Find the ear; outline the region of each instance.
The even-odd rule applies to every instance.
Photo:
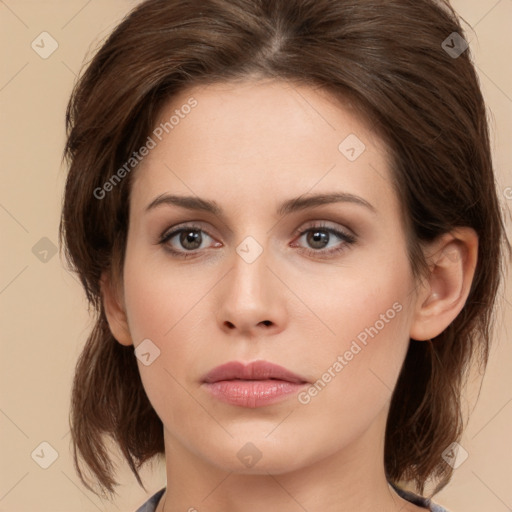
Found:
[[[121,344],[126,346],[133,345],[128,325],[126,313],[119,289],[113,284],[110,275],[103,273],[100,281],[100,285],[105,313],[111,332],[115,339]]]
[[[426,247],[425,255],[429,264],[430,274],[422,283],[419,290],[415,307],[415,312],[410,331],[410,338],[417,340],[426,340],[434,338],[447,328],[462,310],[469,294],[475,271],[478,254],[478,236],[472,228],[462,227],[441,236]]]

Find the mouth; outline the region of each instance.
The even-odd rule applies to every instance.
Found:
[[[251,408],[265,406],[282,400],[297,392],[308,383],[306,379],[281,366],[265,361],[260,360],[245,365],[241,362],[233,361],[219,366],[213,369],[204,376],[202,382],[203,387],[214,397],[224,402],[234,405]]]

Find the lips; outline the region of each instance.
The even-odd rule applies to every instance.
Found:
[[[265,361],[255,361],[246,365],[240,362],[233,361],[214,368],[203,377],[202,387],[214,398],[234,406],[249,408],[265,407],[284,400],[298,393],[307,383],[306,379],[281,366]]]
[[[221,381],[242,380],[250,381],[275,380],[290,382],[295,384],[306,383],[307,380],[281,366],[265,361],[260,360],[252,362],[247,365],[236,361],[228,362],[213,369],[203,377],[203,382],[209,383],[213,383]]]

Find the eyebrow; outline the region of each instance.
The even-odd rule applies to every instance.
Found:
[[[338,192],[334,193],[318,194],[306,196],[301,196],[284,201],[277,210],[277,214],[281,216],[322,205],[337,203],[351,203],[363,206],[373,213],[376,213],[376,208],[364,199],[354,194],[343,192]],[[163,205],[174,205],[191,210],[205,211],[223,218],[223,212],[219,205],[214,201],[201,198],[194,196],[186,196],[165,194],[161,194],[154,199],[146,208],[146,212]]]

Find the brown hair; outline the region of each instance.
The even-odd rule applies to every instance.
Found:
[[[147,0],[135,8],[118,26],[95,55],[75,87],[67,109],[68,137],[65,152],[69,165],[60,230],[69,264],[78,273],[97,320],[76,366],[70,415],[75,467],[85,486],[92,490],[78,466],[78,451],[102,487],[112,494],[117,484],[103,436],[108,435],[117,443],[143,489],[138,472],[143,463],[164,451],[162,423],[145,395],[132,349],[115,341],[106,322],[100,291],[100,275],[105,271],[120,280],[127,232],[131,172],[100,200],[94,194],[146,140],[164,103],[187,87],[256,76],[281,79],[327,89],[342,100],[349,96],[389,147],[392,155],[392,173],[408,226],[409,257],[416,276],[426,268],[420,244],[460,226],[471,226],[479,236],[478,264],[468,300],[455,321],[437,338],[423,343],[412,340],[393,396],[386,430],[385,469],[390,482],[411,482],[422,494],[428,478],[438,482],[436,491],[448,483],[453,469],[440,456],[447,446],[460,438],[463,426],[460,403],[461,386],[473,357],[483,365],[487,362],[493,308],[500,280],[504,233],[493,173],[485,106],[468,49],[455,58],[441,44],[455,32],[464,37],[459,19],[448,4],[426,0]]]

